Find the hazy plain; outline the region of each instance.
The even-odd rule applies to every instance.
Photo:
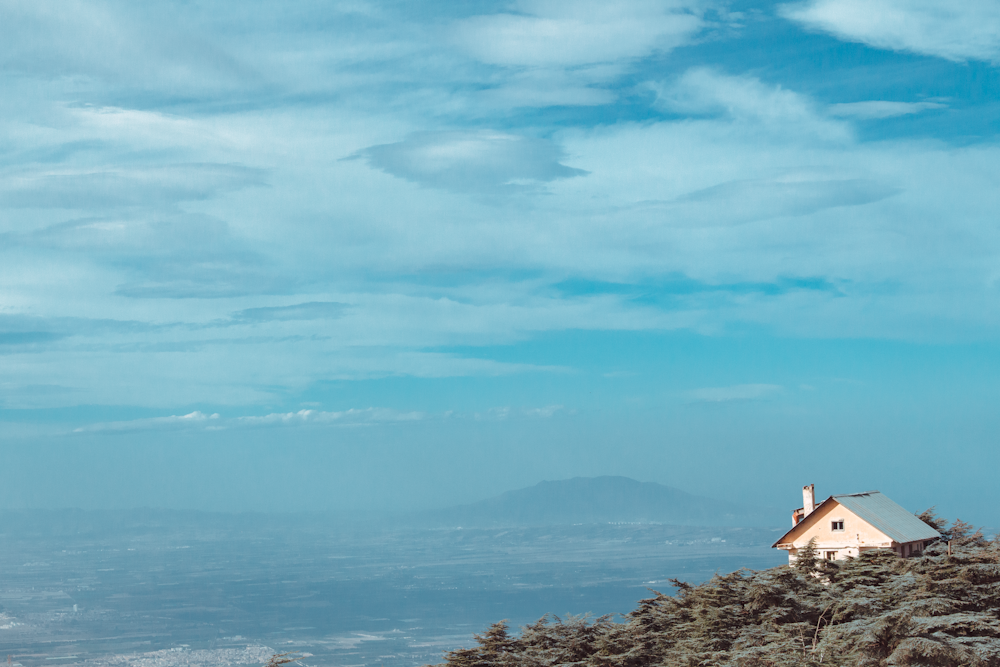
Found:
[[[306,665],[416,665],[438,662],[443,651],[471,644],[472,634],[503,618],[516,627],[545,615],[626,613],[651,589],[670,591],[669,577],[701,582],[717,571],[774,566],[782,560],[769,546],[778,529],[683,527],[653,524],[593,524],[519,528],[413,530],[340,523],[321,515],[264,516],[141,511],[137,512],[9,512],[0,516],[0,654],[26,667],[53,665],[157,667],[259,663],[272,652],[294,650],[309,654]]]

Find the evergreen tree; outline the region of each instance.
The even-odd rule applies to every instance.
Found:
[[[797,571],[804,573],[809,573],[816,572],[818,568],[818,559],[816,547],[816,539],[812,538],[804,547],[798,550],[794,566]]]
[[[876,667],[958,666],[1000,667],[1000,541],[989,541],[962,521],[941,525],[954,542],[951,557],[943,543],[926,550],[920,557],[901,559],[889,550],[872,550],[833,566],[817,561],[814,543],[802,549],[794,567],[784,566],[758,572],[743,570],[694,586],[677,581],[674,597],[655,592],[619,623],[605,617],[599,619],[544,617],[513,636],[502,621],[476,637],[478,647],[446,653],[446,667],[693,667],[697,665],[730,667]]]
[[[946,530],[947,520],[937,516],[935,512],[936,507],[932,507],[919,514],[917,517],[938,532],[942,533]]]

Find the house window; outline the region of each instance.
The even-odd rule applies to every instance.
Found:
[[[844,531],[844,519],[836,519],[831,522],[831,530],[834,532],[839,532]]]
[[[838,551],[825,551],[824,554],[826,560],[836,560]]]

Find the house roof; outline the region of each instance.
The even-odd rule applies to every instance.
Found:
[[[817,506],[811,515],[828,503],[836,501],[863,520],[896,542],[902,544],[910,542],[932,539],[940,537],[939,532],[877,490],[863,493],[838,495],[831,496]],[[805,523],[809,518],[808,516],[780,538],[773,546],[780,544],[794,531]]]

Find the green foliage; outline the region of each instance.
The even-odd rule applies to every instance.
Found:
[[[931,507],[916,517],[920,519],[940,533],[945,533],[948,521],[937,516],[934,511],[936,507]]]
[[[815,549],[803,549],[795,566],[718,575],[698,587],[675,581],[676,595],[668,596],[655,591],[620,623],[604,617],[598,619],[545,617],[512,636],[503,622],[476,636],[478,647],[449,652],[444,667],[555,667],[562,664],[583,667],[661,667],[730,666],[736,667],[947,666],[1000,667],[1000,542],[988,541],[961,520],[948,526],[929,511],[920,517],[929,523],[936,520],[953,543],[950,556],[946,544],[936,544],[917,557],[904,559],[887,550],[867,551],[857,558],[833,564],[816,558]]]
[[[512,659],[512,655],[519,647],[517,641],[509,636],[506,621],[501,621],[493,624],[483,635],[474,635],[478,645],[475,649],[459,649],[446,654],[446,663],[452,667],[491,667],[518,664]]]
[[[816,548],[816,539],[812,537],[803,549],[799,549],[794,566],[797,571],[804,573],[810,573],[815,572],[818,568],[818,560]]]

